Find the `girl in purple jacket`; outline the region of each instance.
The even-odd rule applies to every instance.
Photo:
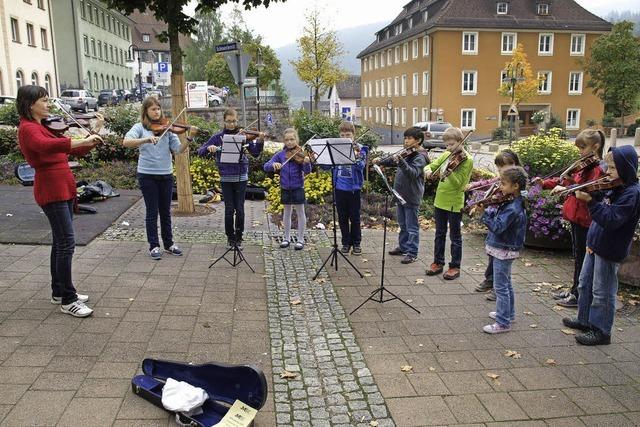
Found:
[[[287,161],[287,153],[300,150],[298,132],[293,128],[289,128],[284,131],[284,149],[275,154],[264,166],[264,170],[268,172],[280,172],[281,197],[281,201],[284,206],[283,222],[284,228],[284,236],[280,248],[288,248],[290,244],[290,239],[291,219],[293,208],[296,210],[298,222],[297,227],[297,241],[294,246],[296,250],[301,250],[304,246],[304,235],[306,224],[306,218],[304,206],[305,202],[304,180],[304,176],[312,171],[311,159],[305,155],[302,163],[298,163],[292,156],[291,161]]]

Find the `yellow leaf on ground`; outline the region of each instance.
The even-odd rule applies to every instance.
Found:
[[[286,371],[284,371],[280,373],[280,377],[283,379],[294,379],[296,378],[298,374],[297,373],[293,373],[285,370]]]
[[[561,306],[555,305],[553,308],[553,310],[559,311],[563,311],[565,309]]]
[[[525,267],[529,267],[533,266],[533,264],[529,262],[526,262],[524,263]]]
[[[539,292],[542,290],[540,289],[542,288],[538,287],[531,290],[534,292]]]
[[[319,283],[326,283],[326,278],[320,278],[316,279],[316,282]]]
[[[519,359],[521,358],[521,354],[515,351],[509,350],[507,350],[504,354],[505,357],[510,357],[515,359]]]
[[[545,364],[550,365],[557,365],[556,361],[554,359],[548,358],[550,359],[546,359]]]
[[[528,311],[524,311],[523,314],[528,315],[532,315],[535,313]]]
[[[571,329],[563,329],[561,330],[564,334],[569,335],[576,335],[575,331],[574,331]]]
[[[415,284],[424,284],[425,279],[419,278],[415,280]]]
[[[378,422],[374,420],[370,422],[369,425],[371,427],[376,427],[378,426]]]
[[[432,372],[436,370],[434,367],[429,367],[428,370]]]
[[[409,365],[403,365],[405,366],[401,366],[401,371],[404,372],[412,372],[413,367]]]
[[[536,328],[539,326],[536,324],[530,324],[529,327],[532,328]]]
[[[301,300],[298,298],[290,301],[291,305],[297,305],[301,304]]]
[[[500,377],[500,375],[493,373],[487,373],[486,376],[495,380]]]

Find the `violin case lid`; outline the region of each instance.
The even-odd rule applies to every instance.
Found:
[[[185,382],[205,390],[209,397],[202,407],[204,413],[189,417],[179,414],[181,421],[194,426],[210,427],[221,420],[235,401],[239,400],[258,410],[264,405],[267,397],[267,383],[264,373],[256,367],[248,365],[228,365],[220,363],[210,363],[195,365],[185,363],[152,359],[143,359],[142,366],[143,375],[137,375],[132,378],[132,388],[133,392],[159,407],[163,408],[161,400],[163,387],[167,378]]]

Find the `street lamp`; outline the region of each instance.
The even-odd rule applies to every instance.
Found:
[[[516,115],[518,115],[517,110],[511,111],[513,107],[515,110],[515,87],[517,83],[524,80],[523,72],[524,68],[523,63],[518,62],[514,65],[510,63],[507,67],[506,73],[506,77],[501,81],[508,84],[510,88],[511,94],[511,104],[507,114],[510,118],[509,133],[509,144],[511,144],[513,140],[513,130],[515,123]]]
[[[258,49],[256,63],[257,75],[256,79],[257,89],[257,96],[256,101],[258,121],[257,122],[257,129],[260,133],[261,118],[260,111],[260,72],[265,66],[262,59],[260,49]]]
[[[128,58],[127,62],[134,62],[134,52],[138,50],[138,71],[139,91],[139,100],[142,101],[142,88],[141,61],[140,52],[138,46],[134,44],[131,44],[128,48]]]
[[[310,115],[313,111],[313,95],[312,86],[310,86],[309,89],[310,89],[309,102],[310,108],[309,106],[310,111]]]
[[[150,55],[151,59],[151,65],[152,63],[151,70],[151,84],[154,89],[155,89],[154,75],[155,71],[155,58],[156,56],[153,50],[150,49],[146,52]]]
[[[391,130],[391,134],[390,141],[392,146],[393,144],[393,125],[394,121],[393,110],[393,102],[391,98],[389,98],[386,104],[386,106],[388,110],[388,114],[391,114],[391,118],[390,122],[391,126],[390,132]]]

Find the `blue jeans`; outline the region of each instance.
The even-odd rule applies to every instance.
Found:
[[[488,264],[484,274],[485,280],[486,280],[493,283],[494,268],[493,265],[494,259],[492,256],[488,256]]]
[[[239,182],[221,182],[225,211],[225,233],[228,239],[234,240],[241,239],[243,234],[245,217],[244,206],[247,181],[241,181]],[[235,225],[234,222],[234,212],[235,214]]]
[[[52,296],[57,297],[61,297],[63,305],[71,304],[77,300],[76,291],[72,282],[72,260],[75,248],[75,242],[73,226],[73,200],[65,201],[53,202],[43,206],[42,208],[50,223],[52,234],[52,245],[50,259],[50,268],[52,281],[51,285],[52,289]]]
[[[449,268],[460,268],[462,255],[462,246],[461,223],[462,213],[448,211],[435,207],[434,216],[436,227],[434,246],[434,263],[445,265],[445,252],[447,228],[449,228],[451,247],[451,260],[449,264]]]
[[[337,213],[341,232],[341,241],[343,246],[360,246],[361,242],[361,229],[360,222],[361,200],[361,191],[346,191],[335,189],[335,193]]]
[[[616,296],[618,288],[618,280],[617,275],[619,263],[608,261],[593,253],[586,253],[580,275],[578,291],[578,319],[581,324],[590,326],[598,329],[606,335],[611,335],[615,312]]]
[[[419,236],[418,213],[418,206],[407,205],[402,206],[398,203],[397,210],[398,223],[400,227],[399,240],[399,247],[403,253],[417,258],[419,247]]]
[[[510,326],[511,321],[515,320],[515,299],[511,275],[513,259],[505,260],[501,260],[497,258],[493,258],[493,282],[496,295],[496,322],[502,326]]]
[[[138,177],[139,185],[143,195],[146,209],[146,214],[145,221],[147,238],[150,250],[156,247],[160,247],[157,228],[158,214],[160,217],[160,227],[163,244],[165,249],[170,248],[173,244],[171,224],[171,205],[173,186],[173,175],[155,175],[138,173]]]

